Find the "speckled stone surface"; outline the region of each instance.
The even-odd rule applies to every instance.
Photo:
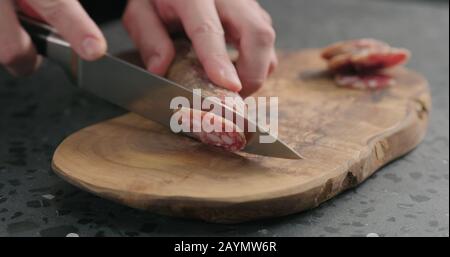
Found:
[[[425,74],[430,81],[433,98],[433,107],[429,132],[423,143],[414,151],[405,157],[385,167],[356,189],[346,192],[313,210],[283,218],[233,225],[221,225],[164,217],[124,207],[81,191],[60,179],[50,170],[51,157],[57,145],[68,135],[83,127],[123,113],[122,110],[72,87],[60,69],[53,64],[45,63],[40,71],[32,77],[13,79],[0,69],[0,236],[67,236],[77,236],[198,236],[374,236],[449,236],[449,72],[449,18],[448,1],[413,1],[325,0],[317,1],[301,0],[261,1],[273,16],[278,36],[278,47],[292,49],[323,46],[336,40],[369,36],[385,40],[396,46],[406,47],[412,51],[414,57],[408,66]],[[118,24],[110,24],[104,28],[111,42],[111,49],[116,51],[130,46],[123,31]]]

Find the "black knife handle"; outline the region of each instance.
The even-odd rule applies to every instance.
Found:
[[[47,56],[47,52],[48,40],[49,36],[53,34],[54,30],[49,26],[43,23],[33,19],[25,16],[19,13],[19,20],[24,29],[28,32],[31,38],[32,42],[33,42],[38,53],[44,56]]]

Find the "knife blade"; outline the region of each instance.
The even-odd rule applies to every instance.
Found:
[[[172,99],[179,96],[186,97],[192,103],[194,92],[190,89],[152,73],[138,66],[112,55],[108,54],[96,61],[85,61],[78,57],[67,42],[61,39],[53,28],[20,14],[20,21],[31,37],[39,53],[60,65],[68,74],[74,83],[81,88],[99,97],[128,110],[170,128],[170,119],[173,114],[173,110],[169,108]],[[265,156],[291,159],[303,159],[298,153],[284,142],[268,133],[252,121],[247,119],[227,106],[218,101],[213,103],[233,112],[236,117],[243,118],[247,124],[251,124],[256,128],[256,132],[249,132],[249,141],[242,151]],[[261,135],[273,137],[273,143],[262,143],[258,140]]]

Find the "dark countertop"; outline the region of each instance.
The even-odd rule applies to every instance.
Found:
[[[173,236],[177,235],[196,236],[222,235],[231,236],[365,236],[370,233],[376,233],[381,236],[449,236],[449,53],[449,7],[447,1],[414,1],[324,0],[320,1],[296,0],[271,1],[265,0],[263,4],[273,16],[278,35],[278,47],[293,49],[323,46],[334,41],[347,38],[374,37],[411,50],[414,56],[408,66],[426,75],[429,80],[433,97],[433,107],[428,134],[424,141],[415,151],[384,168],[354,190],[348,191],[310,211],[281,218],[235,225],[220,225],[165,217],[125,207],[81,191],[57,177],[51,170],[51,157],[56,147],[65,137],[79,129],[94,123],[124,113],[120,109],[73,88],[58,67],[48,63],[34,76],[15,80],[0,70],[0,236],[64,236],[69,233],[76,233],[82,236]],[[112,49],[128,46],[123,32],[116,23],[105,27]]]

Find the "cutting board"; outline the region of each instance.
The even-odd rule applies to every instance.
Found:
[[[87,127],[66,138],[57,149],[53,158],[53,167],[56,173],[69,182],[96,195],[136,208],[167,215],[205,220],[210,222],[233,223],[291,214],[315,207],[345,190],[357,186],[382,166],[408,152],[418,145],[425,135],[431,102],[427,81],[418,74],[405,68],[398,68],[389,72],[398,80],[396,86],[380,91],[366,91],[338,88],[325,72],[326,64],[319,56],[319,51],[314,49],[280,54],[280,66],[258,95],[279,97],[279,137],[304,156],[304,160],[290,160],[258,156],[244,153],[230,153],[204,145],[188,137],[171,133],[168,129],[134,114],[128,114]]]

